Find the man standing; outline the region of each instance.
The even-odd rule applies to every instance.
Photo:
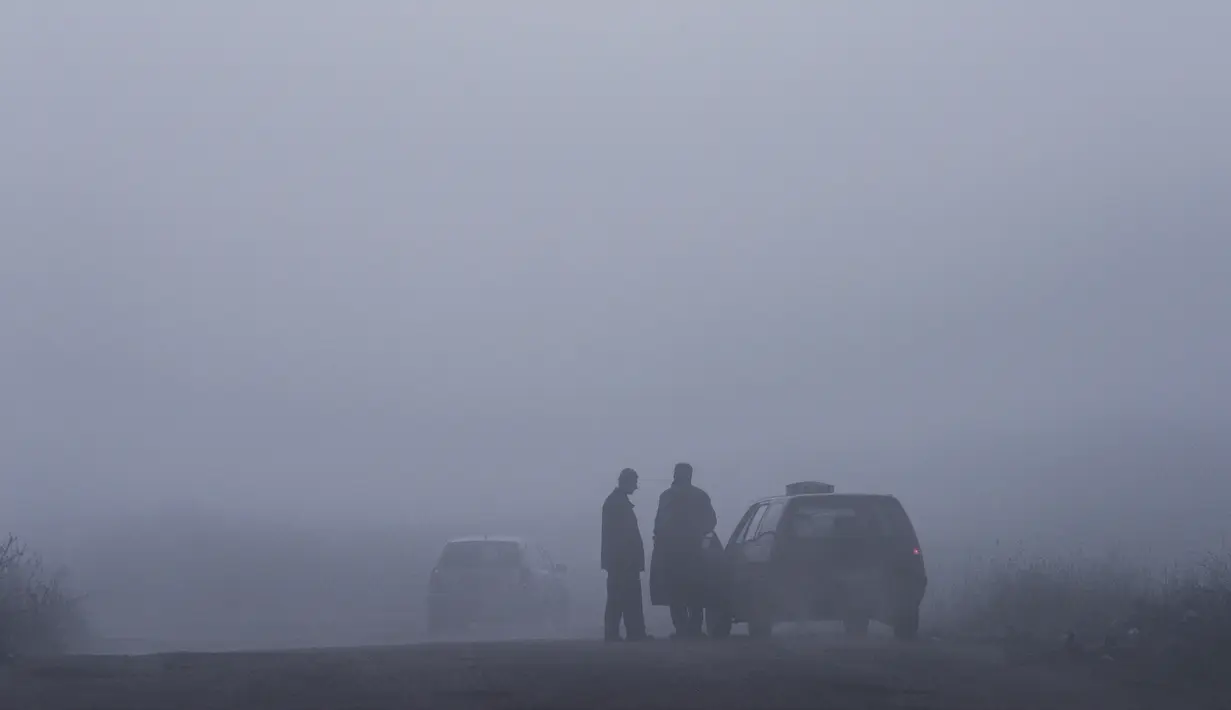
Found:
[[[704,536],[716,528],[716,514],[707,493],[692,484],[693,467],[685,462],[675,465],[673,483],[660,497],[654,528],[654,551],[651,569],[651,597],[654,604],[664,603],[669,606],[676,638],[693,638],[702,636],[705,599],[705,561],[702,543]]]
[[[629,497],[638,487],[638,474],[632,468],[625,468],[619,475],[617,486],[604,502],[602,512],[601,568],[607,572],[607,598],[605,614],[605,641],[620,641],[620,622],[624,622],[627,641],[647,640],[642,599],[641,576],[645,566],[643,542],[635,512]]]

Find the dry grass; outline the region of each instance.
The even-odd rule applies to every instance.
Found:
[[[971,561],[961,579],[929,592],[925,623],[936,634],[1001,640],[1009,650],[1025,649],[1034,654],[1121,662],[1139,671],[1191,678],[1224,679],[1231,671],[1231,553],[1211,554],[1203,563],[1184,570],[1156,571],[1137,566],[1121,558],[1074,556],[1060,559],[1015,555]]]
[[[77,600],[65,592],[58,576],[49,574],[45,571],[41,558],[29,552],[17,538],[10,536],[0,544],[0,657],[18,654],[52,654],[65,652],[84,639],[84,623]]]

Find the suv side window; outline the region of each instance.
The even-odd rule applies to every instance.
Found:
[[[764,518],[769,505],[762,503],[757,509],[750,520],[741,538],[741,542],[755,539],[758,533],[762,519]]]
[[[769,503],[765,514],[761,520],[759,527],[754,536],[758,536],[764,533],[777,530],[786,506],[786,502],[782,500],[777,500]]]
[[[753,505],[743,515],[733,531],[727,543],[727,547],[737,544],[743,540],[744,535],[753,516],[759,506]]]

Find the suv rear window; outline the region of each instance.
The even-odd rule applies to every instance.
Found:
[[[443,568],[460,568],[493,567],[507,568],[519,566],[522,559],[520,546],[517,542],[503,541],[459,541],[446,544],[442,552],[438,567]]]
[[[788,513],[788,528],[794,537],[806,539],[826,539],[876,537],[915,537],[909,521],[899,503],[891,498],[851,496],[830,496],[796,500]]]

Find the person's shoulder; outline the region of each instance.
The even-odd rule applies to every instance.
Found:
[[[618,504],[620,495],[618,490],[613,490],[604,500],[603,507],[606,508],[613,505]]]

